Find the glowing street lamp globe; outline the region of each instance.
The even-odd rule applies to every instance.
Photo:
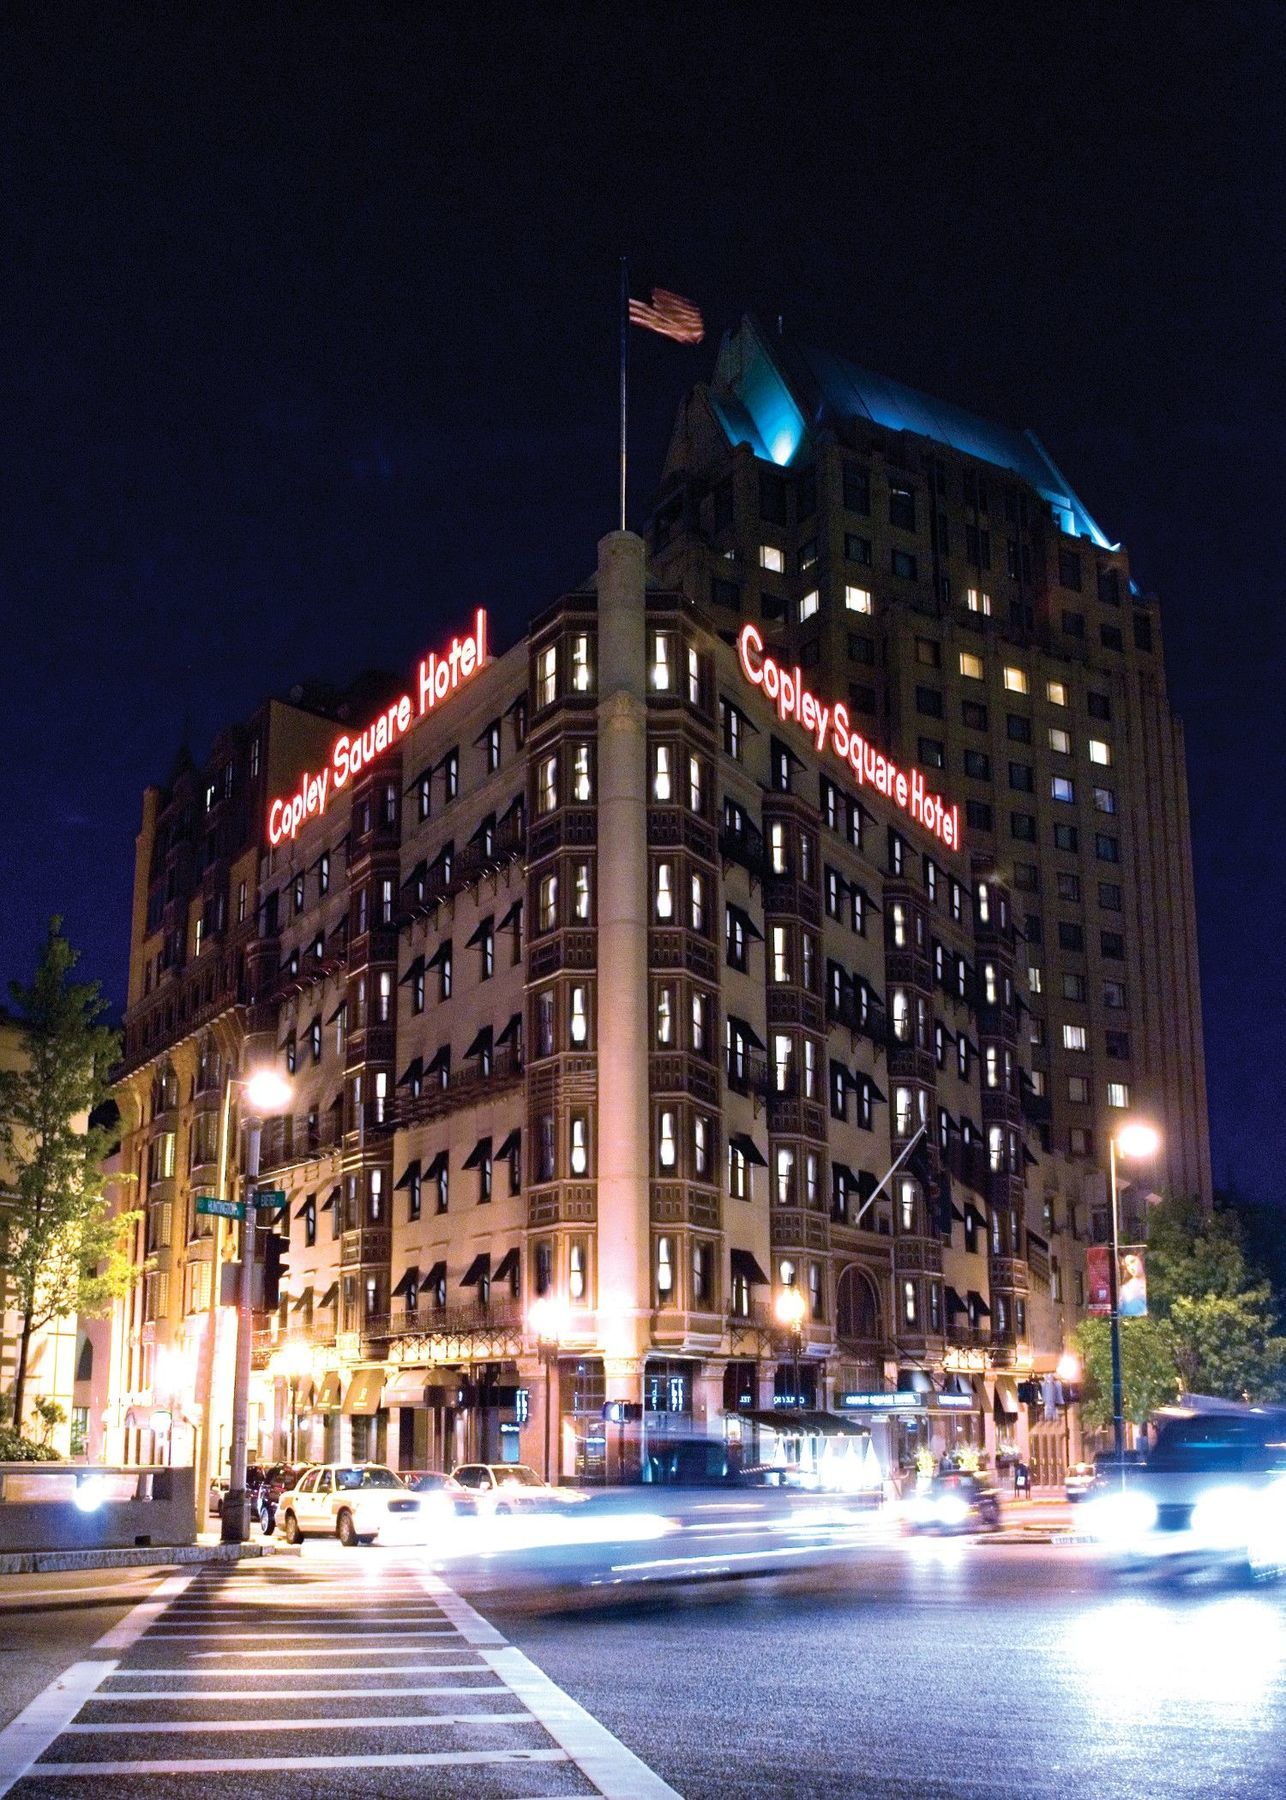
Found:
[[[1059,1381],[1066,1386],[1078,1385],[1082,1376],[1082,1366],[1080,1358],[1073,1350],[1063,1351],[1057,1363],[1055,1372]]]
[[[797,1286],[790,1285],[782,1288],[777,1297],[775,1304],[775,1312],[779,1323],[788,1329],[795,1330],[802,1324],[806,1308],[803,1294]]]
[[[549,1296],[541,1296],[532,1301],[528,1315],[529,1328],[542,1343],[558,1343],[566,1333],[568,1320],[566,1308],[557,1300]]]
[[[1115,1138],[1118,1154],[1132,1160],[1145,1160],[1156,1155],[1160,1147],[1161,1137],[1156,1127],[1144,1121],[1132,1121],[1122,1126]]]
[[[244,1084],[246,1101],[251,1111],[260,1116],[266,1116],[283,1111],[289,1104],[291,1096],[291,1084],[273,1068],[261,1068],[253,1073]]]

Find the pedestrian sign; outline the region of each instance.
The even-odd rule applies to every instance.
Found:
[[[195,1209],[198,1214],[212,1214],[239,1219],[244,1217],[242,1205],[239,1201],[221,1199],[213,1196],[200,1195],[195,1198]]]

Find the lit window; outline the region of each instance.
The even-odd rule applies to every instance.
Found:
[[[984,997],[987,1005],[993,1006],[997,1004],[998,996],[997,971],[994,964],[989,962],[984,964],[983,975]]]
[[[671,1170],[675,1168],[677,1161],[676,1116],[672,1110],[665,1109],[659,1114],[658,1127],[658,1161],[661,1168]]]
[[[788,1093],[792,1086],[792,1077],[793,1045],[789,1034],[778,1033],[773,1036],[773,1071],[775,1092]]]
[[[1054,800],[1070,803],[1074,801],[1074,786],[1071,779],[1059,776],[1051,777],[1051,795]]]
[[[586,1291],[586,1251],[583,1241],[573,1240],[569,1249],[569,1267],[568,1286],[569,1296],[573,1299],[582,1299]]]
[[[872,615],[873,607],[872,594],[869,589],[846,583],[845,592],[845,605],[847,611],[865,615]]]
[[[1093,791],[1095,810],[1110,814],[1115,813],[1116,809],[1115,792],[1109,788],[1094,786]]]
[[[814,589],[805,594],[799,602],[799,622],[803,623],[818,613],[820,602],[818,590]]]
[[[672,794],[671,747],[665,744],[654,745],[653,768],[653,799],[659,802],[670,802]]]
[[[689,756],[689,808],[694,814],[701,815],[704,807],[704,791],[702,766],[697,756]]]
[[[1011,665],[1005,665],[1003,677],[1004,686],[1007,691],[1025,695],[1029,692],[1029,681],[1026,672],[1019,668]]]
[[[990,595],[984,591],[969,586],[966,591],[966,607],[971,612],[986,617],[991,616],[992,607]]]
[[[772,979],[774,983],[785,983],[790,981],[788,951],[788,940],[787,929],[784,925],[774,924],[771,928],[771,965]]]
[[[967,652],[961,652],[959,656],[959,666],[961,675],[974,680],[982,680],[984,676],[983,660],[978,655]]]
[[[588,1123],[586,1115],[582,1113],[572,1113],[570,1123],[570,1168],[573,1175],[584,1176],[588,1169]]]
[[[1004,1168],[1004,1133],[1000,1126],[990,1126],[988,1133],[988,1158],[990,1171],[994,1173],[1002,1172]],[[994,1228],[998,1221],[998,1214],[993,1214],[993,1239],[995,1234]]]
[[[1064,755],[1070,754],[1071,748],[1071,741],[1069,732],[1062,728],[1050,727],[1048,734],[1049,746],[1052,751]]]
[[[701,702],[701,679],[700,660],[696,647],[689,647],[687,654],[688,680],[688,703],[695,707],[699,707]]]
[[[709,1004],[707,996],[697,992],[692,997],[691,1026],[691,1047],[694,1052],[704,1054],[707,1044],[707,1027],[709,1012]]]
[[[658,1297],[663,1303],[673,1292],[674,1281],[672,1240],[667,1236],[657,1238],[656,1249],[656,1288]]]
[[[1038,966],[1033,965],[1028,967],[1028,981],[1029,989],[1032,994],[1039,995],[1042,991],[1042,969]]]
[[[672,989],[664,985],[658,990],[656,1009],[656,1042],[659,1047],[669,1047],[674,1041],[674,1003]]]
[[[1075,1051],[1084,1051],[1088,1048],[1087,1035],[1087,1029],[1084,1025],[1066,1024],[1062,1027],[1063,1045],[1064,1049]]]
[[[1109,1106],[1115,1108],[1128,1108],[1130,1104],[1130,1097],[1128,1084],[1109,1081],[1107,1085],[1107,1097]]]
[[[988,923],[990,916],[989,889],[986,883],[979,883],[977,891],[977,910],[979,920],[983,923]]]
[[[775,875],[784,875],[787,871],[786,827],[782,821],[775,821],[770,825],[769,836],[771,872]]]
[[[570,1037],[573,1045],[582,1046],[586,1043],[588,1035],[587,1006],[587,987],[582,984],[576,984],[570,990]]]
[[[576,802],[588,802],[592,797],[592,787],[590,767],[590,749],[588,744],[581,744],[574,747],[572,794]]]
[[[538,811],[543,814],[553,811],[557,804],[557,755],[550,755],[542,760],[539,766],[538,783]]]
[[[760,544],[760,567],[773,573],[785,573],[785,559],[784,552],[778,547],[767,544]]]
[[[539,914],[541,930],[552,929],[557,923],[557,910],[558,878],[556,873],[549,873],[541,878],[539,892]]]
[[[1089,743],[1089,758],[1092,763],[1109,768],[1112,763],[1112,753],[1110,745],[1103,740],[1091,739]]]
[[[788,1205],[792,1203],[794,1196],[794,1180],[795,1154],[792,1148],[782,1146],[777,1149],[775,1160],[775,1171],[778,1205]]]
[[[651,683],[654,691],[666,693],[673,691],[674,678],[672,637],[666,633],[656,633],[653,637],[653,645]]]
[[[905,1322],[909,1325],[915,1325],[918,1316],[916,1287],[913,1280],[905,1280],[903,1284],[903,1309]]]
[[[907,1087],[897,1087],[895,1092],[894,1125],[896,1136],[908,1136],[913,1128],[913,1091]]]
[[[699,1177],[707,1177],[709,1170],[709,1127],[707,1119],[698,1115],[693,1121],[693,1173]]]
[[[891,909],[891,928],[894,946],[898,948],[906,948],[907,940],[906,907],[900,902],[895,902]]]
[[[589,692],[591,685],[591,675],[589,657],[589,637],[585,634],[579,634],[572,639],[572,686],[574,691],[581,693]]]
[[[1050,704],[1064,708],[1067,704],[1067,692],[1065,682],[1051,680],[1046,683],[1046,697]]]
[[[910,1017],[909,998],[905,991],[898,989],[892,993],[892,1027],[895,1040],[901,1043],[910,1042]]]
[[[690,916],[691,928],[698,932],[704,932],[706,927],[705,881],[701,874],[694,873],[691,878],[690,891]]]
[[[557,690],[557,647],[552,645],[541,652],[538,661],[537,705],[541,707],[549,706],[555,701]]]
[[[655,909],[657,920],[670,921],[674,915],[673,866],[669,861],[661,861],[656,868],[655,897]]]

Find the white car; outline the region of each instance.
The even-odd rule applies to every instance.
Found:
[[[470,1463],[458,1466],[453,1472],[453,1480],[471,1493],[479,1512],[516,1512],[579,1503],[587,1497],[580,1491],[549,1484],[527,1465]]]
[[[314,1466],[301,1474],[295,1486],[282,1493],[277,1505],[277,1522],[288,1543],[296,1544],[309,1534],[334,1535],[347,1547],[374,1542],[377,1537],[416,1542],[423,1531],[420,1501],[391,1468],[370,1462]]]

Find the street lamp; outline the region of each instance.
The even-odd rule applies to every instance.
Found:
[[[1152,1125],[1143,1121],[1131,1121],[1123,1124],[1109,1139],[1111,1222],[1110,1305],[1114,1449],[1120,1480],[1124,1481],[1124,1415],[1119,1303],[1119,1211],[1117,1166],[1118,1156],[1130,1160],[1146,1160],[1156,1155],[1161,1143],[1160,1132]]]
[[[243,1543],[249,1536],[249,1508],[246,1487],[248,1403],[252,1354],[253,1308],[253,1273],[257,1223],[257,1212],[251,1201],[259,1170],[262,1118],[284,1110],[291,1097],[291,1085],[272,1068],[261,1068],[244,1081],[246,1111],[247,1145],[243,1190],[241,1260],[238,1302],[238,1325],[228,1489],[222,1506],[221,1537],[227,1543]]]
[[[774,1309],[778,1322],[790,1333],[793,1356],[793,1387],[794,1403],[797,1411],[802,1410],[802,1397],[800,1389],[802,1341],[802,1332],[806,1306],[803,1294],[797,1285],[792,1283],[782,1287],[777,1296]]]
[[[289,1458],[292,1465],[297,1461],[297,1421],[299,1380],[312,1372],[313,1356],[311,1347],[304,1339],[288,1338],[276,1351],[271,1360],[270,1373],[289,1382],[290,1402]]]
[[[1070,1470],[1071,1465],[1070,1446],[1070,1402],[1067,1397],[1068,1389],[1078,1387],[1082,1378],[1082,1362],[1074,1350],[1065,1350],[1060,1356],[1056,1365],[1055,1375],[1061,1387],[1065,1437],[1065,1470]]]
[[[545,1414],[544,1477],[547,1483],[551,1481],[552,1393],[552,1375],[558,1359],[561,1339],[567,1329],[566,1309],[553,1296],[542,1296],[532,1301],[528,1317],[529,1328],[536,1336],[540,1359],[544,1369],[544,1410]]]

